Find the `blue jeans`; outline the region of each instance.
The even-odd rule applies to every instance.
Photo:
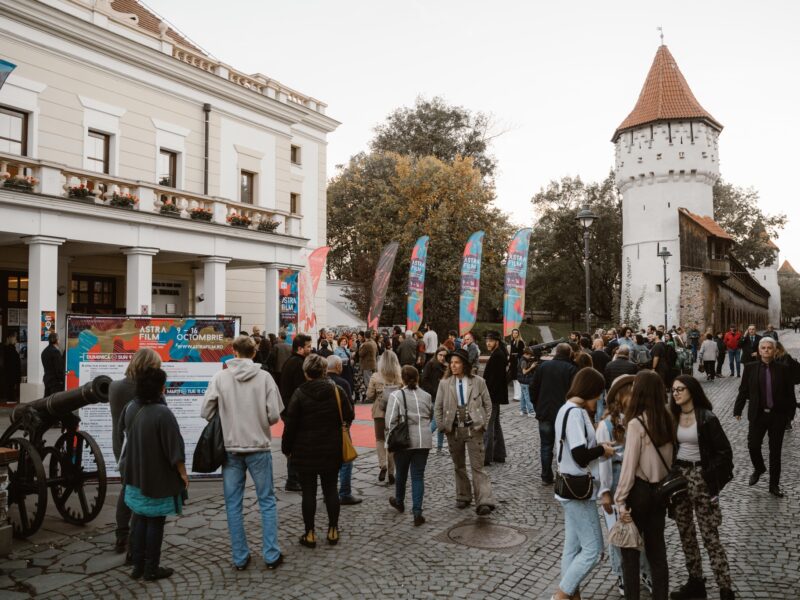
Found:
[[[607,391],[603,390],[597,402],[595,414],[595,423],[600,423],[603,417],[603,415],[605,408],[605,404],[606,392]]]
[[[342,498],[348,497],[352,495],[351,481],[354,461],[342,464],[339,471],[339,497]]]
[[[552,482],[554,478],[552,467],[553,453],[555,438],[555,425],[554,421],[540,420],[538,424],[540,439],[540,444],[541,474],[542,480]]]
[[[730,350],[730,348],[727,352],[730,370],[730,374],[733,375],[734,371],[734,361],[736,368],[736,375],[739,376],[740,374],[740,354],[739,350]]]
[[[424,492],[424,475],[429,449],[412,449],[395,452],[395,461],[396,476],[395,485],[395,499],[399,505],[403,505],[405,500],[406,484],[410,467],[412,486],[412,512],[415,516],[422,514],[422,507]]]
[[[567,594],[572,595],[598,562],[601,556],[603,548],[603,540],[596,501],[592,500],[568,500],[560,501],[564,510],[565,526],[565,536],[561,567],[561,580],[559,584],[560,590]]]
[[[433,419],[432,417],[430,427],[431,433],[432,433],[437,432],[437,450],[441,450],[443,447],[445,433],[440,431],[438,433],[437,431],[437,424],[434,417]]]
[[[524,383],[520,383],[521,398],[520,401],[520,412],[530,414],[535,414],[535,412],[531,401],[530,394],[530,389],[529,384]]]
[[[250,554],[246,538],[242,508],[246,477],[248,470],[253,480],[260,509],[262,526],[262,553],[264,562],[271,563],[279,558],[277,507],[273,481],[272,456],[269,450],[245,454],[227,452],[227,461],[222,470],[225,503],[234,564],[240,566],[244,564]]]

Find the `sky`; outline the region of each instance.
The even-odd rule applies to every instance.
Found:
[[[725,127],[720,137],[721,177],[738,186],[754,188],[760,193],[762,211],[787,213],[790,222],[776,241],[784,258],[800,270],[800,212],[797,187],[789,176],[797,166],[800,141],[800,33],[800,3],[789,0],[758,3],[743,0],[647,2],[625,0],[553,2],[542,1],[406,0],[399,2],[368,0],[225,0],[143,0],[149,6],[214,57],[246,73],[261,73],[328,104],[327,114],[343,124],[328,138],[328,177],[352,155],[366,149],[375,126],[397,107],[412,105],[417,97],[442,96],[448,103],[493,115],[499,135],[491,146],[499,164],[496,203],[519,225],[530,226],[534,217],[529,199],[549,182],[570,174],[586,181],[602,180],[613,166],[612,133],[632,109],[660,43],[658,28],[698,100]]]

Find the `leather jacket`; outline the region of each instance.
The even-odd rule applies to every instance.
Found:
[[[717,496],[728,482],[733,479],[733,458],[731,445],[716,415],[711,411],[702,407],[695,406],[695,415],[697,425],[703,478],[707,486],[711,497]],[[677,420],[675,428],[677,433]]]

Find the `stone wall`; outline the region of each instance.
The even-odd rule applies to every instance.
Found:
[[[690,328],[697,321],[700,332],[704,332],[711,323],[712,316],[709,312],[709,287],[706,276],[701,272],[681,272],[680,283],[680,296],[679,325]]]

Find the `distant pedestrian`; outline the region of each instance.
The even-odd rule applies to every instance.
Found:
[[[630,350],[628,346],[624,345],[620,345],[615,353],[613,358],[606,366],[603,372],[606,383],[606,389],[609,390],[613,382],[618,377],[625,375],[633,375],[637,374],[639,370],[639,366],[630,359]]]
[[[312,342],[310,336],[298,333],[292,341],[292,354],[283,366],[280,384],[280,389],[283,405],[287,408],[295,392],[306,380],[303,368],[305,358],[311,354]],[[297,472],[292,463],[291,458],[287,456],[287,479],[285,487],[285,491],[302,491]]]
[[[403,366],[409,365],[413,366],[417,364],[418,352],[418,343],[412,331],[406,331],[404,340],[399,343],[396,352],[401,368]]]
[[[750,362],[757,362],[759,359],[758,349],[761,336],[757,334],[756,327],[754,324],[749,325],[746,333],[740,340],[739,345],[741,349],[741,361],[744,365]]]
[[[423,370],[420,382],[420,387],[430,395],[432,406],[435,406],[439,383],[444,376],[447,370],[446,358],[449,350],[444,346],[440,346],[432,359],[427,362]],[[437,431],[437,451],[441,452],[444,441],[444,433],[437,430],[436,422],[433,416],[430,424],[431,432]]]
[[[424,332],[423,339],[425,347],[425,361],[426,363],[432,359],[439,346],[438,336],[437,332],[432,329],[430,323],[426,323],[423,327]]]
[[[534,352],[530,348],[526,347],[520,358],[518,369],[518,380],[520,384],[520,391],[521,395],[520,404],[520,415],[534,416],[535,413],[531,399],[530,387],[533,381],[534,375],[534,371],[540,362],[535,360]]]
[[[353,409],[343,396],[343,391],[327,377],[327,361],[317,354],[310,354],[302,364],[307,381],[294,392],[285,414],[285,428],[281,444],[282,452],[289,457],[297,470],[302,488],[302,514],[306,532],[300,537],[300,545],[311,548],[316,547],[315,518],[317,503],[318,478],[321,485],[328,517],[327,541],[332,546],[339,542],[339,530],[338,523],[340,508],[337,480],[342,461],[342,419],[346,424],[354,419]],[[342,410],[340,419],[339,406]]]
[[[394,455],[385,447],[386,431],[385,411],[387,406],[389,393],[402,386],[401,369],[396,353],[386,349],[378,362],[378,372],[371,377],[367,392],[367,401],[372,403],[371,413],[374,423],[374,428],[376,440],[376,452],[378,456],[379,470],[378,480],[381,482],[385,481],[388,473],[389,484],[395,484],[395,470]]]
[[[771,337],[777,342],[778,340],[779,342],[779,337],[777,332],[772,324],[768,324],[766,331],[764,332],[764,336]]]
[[[342,376],[343,368],[342,360],[339,355],[332,355],[326,359],[327,363],[327,375],[335,385],[338,385],[344,393],[340,400],[349,403],[351,410],[354,416],[355,407],[352,395],[352,389],[348,381]],[[340,505],[356,505],[361,503],[363,499],[353,496],[352,491],[352,476],[354,461],[342,464],[339,471],[339,495]],[[349,431],[353,421],[346,421],[345,424]]]
[[[386,413],[387,432],[391,432],[401,421],[405,421],[408,427],[410,443],[409,448],[395,452],[396,478],[394,495],[388,500],[392,506],[401,513],[405,511],[405,495],[407,478],[410,470],[412,485],[412,512],[414,525],[419,526],[426,523],[422,513],[424,493],[424,474],[429,452],[432,446],[432,437],[430,428],[433,412],[430,395],[418,387],[419,373],[416,368],[407,365],[402,368],[401,376],[404,386],[390,395]]]
[[[525,349],[526,345],[521,336],[519,329],[512,329],[508,347],[508,357],[509,362],[508,371],[508,377],[513,383],[513,401],[520,401],[522,397],[521,385],[518,378],[518,373],[519,363]]]
[[[727,348],[724,339],[724,332],[716,332],[714,341],[717,345],[717,356],[715,377],[724,377],[722,373],[722,368],[725,360]]]
[[[364,337],[365,338],[358,351],[359,363],[365,387],[368,388],[372,375],[376,370],[378,351],[378,347],[373,338],[373,332],[366,331]]]
[[[508,355],[499,332],[489,331],[486,335],[486,346],[490,355],[484,371],[484,378],[492,403],[492,408],[487,429],[484,435],[485,452],[484,465],[489,467],[493,462],[500,463],[506,463],[506,450],[500,417],[500,405],[508,405]]]
[[[238,570],[246,569],[252,557],[247,543],[242,510],[247,472],[253,481],[260,511],[262,531],[262,557],[268,569],[275,569],[283,560],[278,541],[277,505],[274,487],[270,426],[278,422],[283,405],[278,388],[271,376],[252,361],[255,351],[254,341],[245,336],[239,336],[233,341],[234,358],[227,361],[225,368],[214,375],[206,391],[200,416],[209,421],[218,413],[226,452],[226,461],[222,468],[224,498],[234,567]]]
[[[120,467],[124,485],[125,501],[133,513],[131,537],[132,578],[150,581],[170,577],[174,570],[160,566],[161,547],[166,516],[182,513],[183,495],[190,486],[185,466],[185,449],[178,422],[164,400],[166,373],[161,369],[147,368],[136,378],[136,398],[128,404],[121,418],[121,424],[126,440]]]
[[[732,324],[728,332],[724,335],[723,340],[726,346],[730,372],[730,377],[734,376],[734,363],[735,365],[735,372],[737,377],[741,377],[741,372],[740,341],[742,337],[741,332],[738,331],[736,325]]]
[[[5,344],[3,346],[2,362],[3,368],[4,395],[6,403],[16,403],[19,399],[19,386],[21,382],[21,358],[16,348],[17,340],[17,334],[13,332],[6,336]]]
[[[478,346],[475,342],[474,333],[469,332],[464,335],[461,347],[463,349],[468,353],[469,359],[469,365],[473,375],[477,375],[479,371],[480,355],[480,350]]]
[[[697,355],[706,375],[706,380],[713,381],[715,377],[718,347],[711,333],[707,333],[703,342]]]
[[[65,390],[65,364],[64,357],[59,347],[59,338],[57,333],[50,333],[48,336],[48,346],[42,351],[41,358],[44,371],[45,396],[47,396]]]
[[[280,386],[282,370],[286,362],[292,353],[292,345],[286,341],[286,334],[285,330],[281,330],[278,337],[271,347],[270,353],[267,359],[268,366],[268,370],[277,384]]]
[[[448,354],[449,373],[440,383],[435,408],[435,417],[438,429],[447,435],[448,446],[455,469],[457,507],[463,509],[470,505],[474,494],[477,515],[488,515],[496,506],[489,478],[484,466],[484,447],[483,438],[491,412],[492,404],[485,381],[481,377],[472,374],[468,352],[463,348]],[[472,474],[472,486],[465,468],[468,455]]]

